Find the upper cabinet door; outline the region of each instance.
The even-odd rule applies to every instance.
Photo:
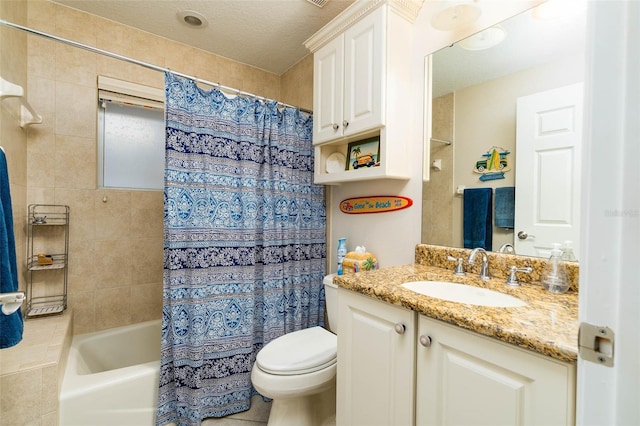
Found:
[[[344,72],[344,115],[342,123],[344,136],[358,133],[384,125],[383,102],[383,76],[385,69],[385,20],[386,8],[378,8],[346,31],[344,35],[344,49],[345,53]]]
[[[313,144],[318,144],[378,128],[383,127],[383,80],[385,69],[385,27],[384,23],[386,8],[381,7],[366,16],[314,53],[314,133]]]
[[[316,144],[342,136],[343,106],[344,40],[344,34],[340,36],[330,42],[314,54],[314,102],[313,143]]]

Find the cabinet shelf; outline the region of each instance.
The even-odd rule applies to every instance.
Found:
[[[28,206],[27,225],[27,251],[26,264],[27,272],[26,291],[27,305],[25,317],[29,318],[49,315],[60,314],[66,309],[67,303],[68,258],[69,246],[69,206],[59,205],[32,204]],[[46,264],[38,262],[40,252],[51,259],[52,263]],[[49,272],[54,270],[61,272],[49,274]]]

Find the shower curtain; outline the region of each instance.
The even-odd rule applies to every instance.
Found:
[[[269,341],[286,333],[324,323],[324,290],[321,282],[326,272],[326,224],[323,186],[313,185],[312,117],[292,108],[279,109],[277,103],[242,97],[229,98],[216,89],[203,90],[190,80],[166,72],[166,158],[164,204],[164,278],[161,359],[157,424],[197,425],[206,417],[221,417],[248,409],[254,390],[249,379],[257,352]]]

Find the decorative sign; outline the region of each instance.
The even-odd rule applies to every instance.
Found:
[[[499,179],[504,179],[504,172],[511,170],[509,164],[508,156],[511,152],[499,147],[493,146],[487,153],[481,154],[484,158],[476,162],[474,169],[475,173],[481,174],[479,179],[482,181],[494,180]]]
[[[358,197],[346,199],[340,202],[340,209],[343,213],[352,214],[375,213],[380,213],[404,209],[410,207],[413,203],[410,198],[399,196],[372,196],[368,197]]]

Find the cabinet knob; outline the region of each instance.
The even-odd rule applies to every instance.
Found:
[[[344,128],[348,127],[349,123],[348,121],[344,120],[343,123],[343,127],[346,127]]]
[[[332,126],[334,131],[338,130],[339,129],[339,125],[337,123],[333,123],[333,125]]]
[[[401,323],[396,323],[394,327],[396,332],[399,334],[404,334],[404,333],[406,329],[405,325]]]
[[[431,340],[430,336],[425,335],[421,335],[419,338],[419,340],[422,346],[426,347],[430,347],[431,345]]]

